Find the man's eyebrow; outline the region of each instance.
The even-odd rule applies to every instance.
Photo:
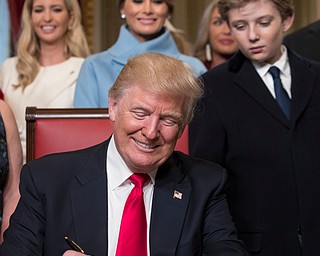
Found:
[[[182,120],[182,116],[183,118],[182,114],[178,113],[166,113],[162,115],[159,116],[162,118],[172,118],[178,121]]]
[[[180,112],[169,112],[161,114],[160,113],[160,118],[172,118],[179,121],[182,120],[183,116]],[[130,111],[143,111],[147,113],[152,113],[152,110],[144,106],[132,106],[134,107],[130,108]]]
[[[152,112],[149,108],[142,106],[134,106],[130,108],[130,111],[134,112],[135,111],[142,111],[147,113],[151,113]]]
[[[269,14],[268,14],[261,16],[255,19],[256,20],[264,19],[266,18],[270,18],[274,19],[274,16]],[[243,22],[247,23],[248,21],[245,19],[239,19],[235,20],[230,20],[230,23],[234,23]]]

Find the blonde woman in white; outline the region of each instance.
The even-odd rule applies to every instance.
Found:
[[[78,2],[77,0],[26,0],[23,8],[22,19],[22,29],[18,44],[17,52],[17,56],[6,60],[1,68],[0,79],[0,85],[3,92],[5,101],[9,104],[15,115],[20,135],[25,160],[26,142],[25,108],[28,106],[64,108],[73,106],[74,93],[76,80],[81,66],[84,59],[89,53],[89,49],[81,23],[81,14]]]

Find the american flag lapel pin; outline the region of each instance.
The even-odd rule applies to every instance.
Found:
[[[174,190],[173,194],[173,198],[175,198],[181,200],[182,200],[182,195],[184,195],[180,192],[176,190]]]

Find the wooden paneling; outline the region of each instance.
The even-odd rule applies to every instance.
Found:
[[[88,0],[84,1],[81,1],[81,6],[82,10],[83,20],[84,29],[87,39],[90,49],[93,50],[94,38],[94,1],[92,0]]]
[[[317,20],[320,16],[319,5],[320,0],[302,0],[304,1],[298,0],[293,0],[294,5],[295,9],[295,20],[291,30],[289,31],[293,31],[302,27]]]

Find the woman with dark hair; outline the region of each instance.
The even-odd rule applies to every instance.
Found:
[[[17,204],[20,197],[19,190],[18,188],[19,184],[20,170],[22,166],[22,150],[17,127],[14,116],[9,106],[2,100],[0,100],[0,196],[1,194],[0,203],[0,225],[1,229],[0,238],[0,243],[2,243],[3,233],[9,225],[9,219],[11,215],[15,209]]]
[[[207,71],[205,67],[197,58],[182,54],[178,49],[169,29],[165,25],[166,20],[172,14],[174,6],[174,0],[165,0],[161,1],[147,0],[136,1],[130,0],[119,0],[118,6],[121,17],[126,20],[126,24],[121,27],[119,36],[117,41],[112,47],[105,51],[88,57],[82,65],[76,87],[75,96],[75,107],[108,107],[108,102],[107,91],[112,86],[123,66],[127,63],[128,59],[136,55],[148,52],[156,52],[175,57],[189,64],[197,76]]]

